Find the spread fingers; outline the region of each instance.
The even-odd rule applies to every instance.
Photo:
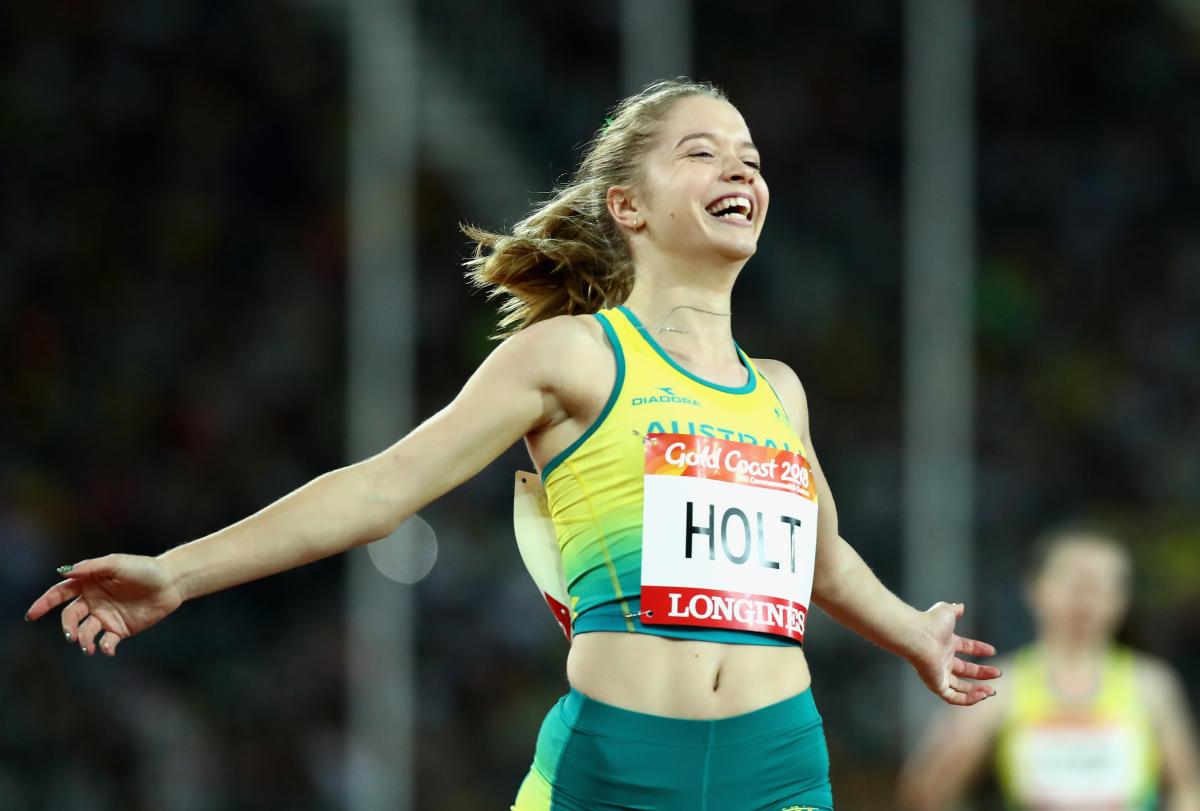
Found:
[[[95,644],[96,637],[102,630],[102,626],[99,619],[92,615],[90,615],[78,624],[78,640],[81,650],[88,655],[93,655],[96,649]]]
[[[70,642],[77,641],[79,637],[79,624],[91,613],[87,602],[81,597],[77,597],[62,611],[61,616],[62,627],[65,639]]]
[[[973,679],[992,679],[997,678],[1003,673],[996,667],[969,662],[956,658],[953,663],[952,671],[955,675]]]
[[[30,621],[36,620],[64,602],[80,595],[80,582],[73,580],[65,580],[57,583],[49,589],[31,605],[26,614],[26,619]]]

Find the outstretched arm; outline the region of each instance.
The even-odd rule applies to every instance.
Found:
[[[854,549],[839,535],[836,505],[812,444],[806,398],[798,378],[784,363],[759,361],[759,365],[781,397],[794,427],[802,436],[816,484],[818,499],[818,538],[813,587],[814,602],[836,620],[871,641],[909,661],[930,690],[950,704],[971,705],[995,693],[993,689],[970,680],[995,678],[1001,674],[997,668],[969,662],[960,657],[994,655],[993,646],[954,634],[955,622],[963,615],[964,605],[940,603],[921,613],[899,599],[882,584]]]
[[[112,656],[119,641],[157,623],[184,601],[320,559],[384,537],[415,512],[476,473],[525,434],[555,418],[562,411],[556,393],[556,368],[574,341],[587,340],[569,319],[552,319],[525,329],[496,348],[451,403],[394,445],[371,458],[325,474],[247,518],[210,535],[171,549],[156,558],[117,554],[84,561],[59,570],[66,579],[53,586],[30,607],[26,619],[35,620],[62,603],[73,600],[61,615],[66,639],[77,640],[87,653],[95,652],[95,636],[104,630],[102,651]]]
[[[953,630],[966,609],[962,603],[948,604],[940,601],[925,612],[919,612],[901,600],[883,585],[857,553],[836,531],[836,507],[809,440],[805,440],[817,483],[819,506],[817,557],[813,591],[815,603],[838,621],[867,639],[910,662],[928,688],[949,704],[972,705],[994,694],[996,690],[971,680],[996,678],[1001,674],[997,668],[967,661],[961,656],[990,656],[996,652],[990,644],[957,635]]]

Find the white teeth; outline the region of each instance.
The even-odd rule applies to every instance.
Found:
[[[734,218],[742,220],[748,220],[752,209],[751,201],[747,198],[739,196],[723,197],[706,208],[707,213],[719,216],[719,218]],[[718,215],[718,212],[732,207],[738,207],[739,211]]]

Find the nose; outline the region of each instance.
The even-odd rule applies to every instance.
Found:
[[[723,168],[722,178],[727,181],[732,182],[752,183],[757,176],[757,170],[752,166],[746,163],[739,157],[735,155],[728,155],[725,160],[725,165]]]

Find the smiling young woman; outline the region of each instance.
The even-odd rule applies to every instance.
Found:
[[[116,554],[78,564],[31,607],[31,619],[70,599],[62,614],[64,633],[89,652],[115,653],[117,642],[157,622],[188,599],[299,565],[385,536],[404,519],[471,476],[523,436],[544,485],[570,597],[569,693],[549,712],[538,737],[534,763],[513,806],[517,809],[832,809],[827,752],[802,646],[807,612],[813,602],[851,629],[911,662],[924,683],[950,704],[975,704],[994,691],[971,680],[995,678],[998,670],[962,660],[961,655],[991,655],[992,647],[954,634],[963,606],[940,603],[921,613],[890,594],[838,532],[836,507],[813,448],[804,389],[785,363],[748,357],[733,340],[730,299],[735,280],[756,249],[770,203],[757,152],[740,112],[712,85],[681,80],[656,83],[620,103],[588,147],[574,179],[505,235],[466,227],[479,246],[470,264],[472,281],[501,298],[503,340],[449,405],[376,457],[327,474],[235,525],[152,558]]]

